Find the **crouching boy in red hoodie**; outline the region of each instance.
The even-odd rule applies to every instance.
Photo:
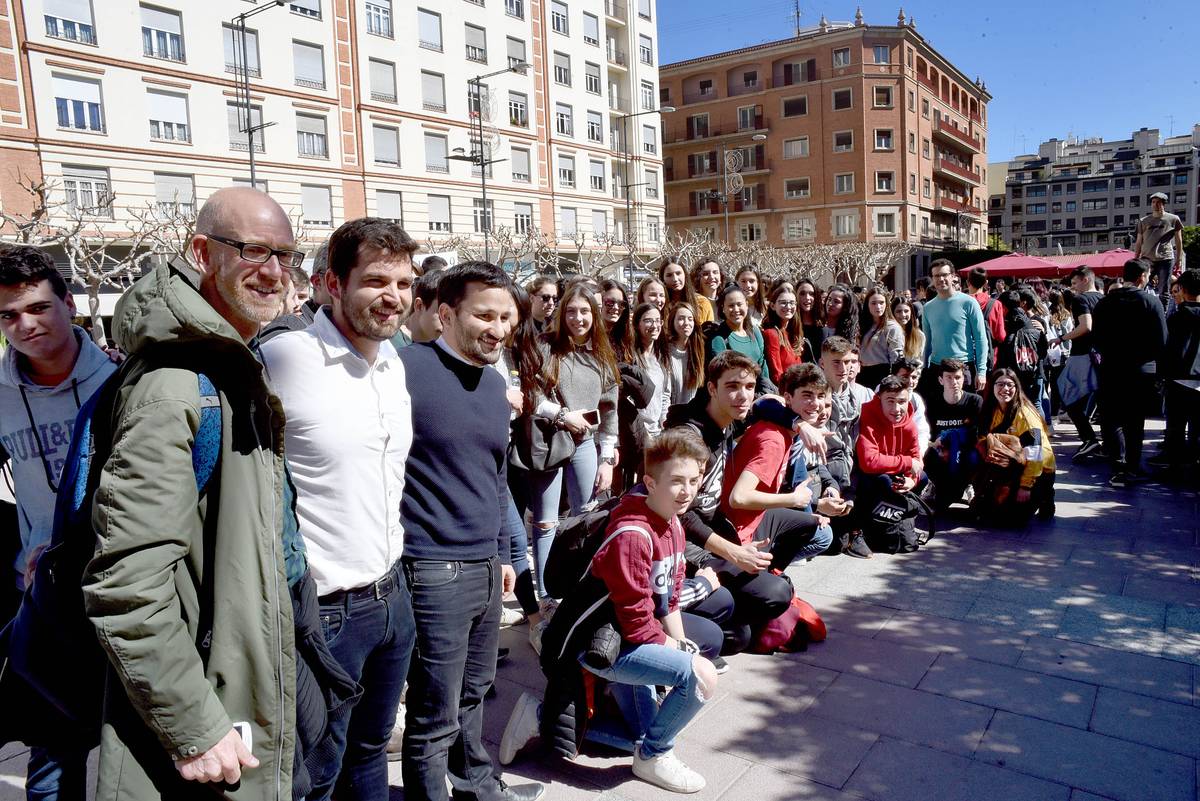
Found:
[[[911,492],[923,479],[921,454],[917,424],[911,413],[910,397],[911,391],[905,381],[897,376],[886,376],[880,384],[876,396],[862,407],[860,434],[856,446],[857,459],[860,472],[857,488],[858,503],[855,510],[859,524],[870,539],[870,526],[881,517],[877,512],[881,501],[887,505],[888,497]]]

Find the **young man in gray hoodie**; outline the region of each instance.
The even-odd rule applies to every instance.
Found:
[[[16,563],[5,566],[0,599],[0,628],[14,615],[35,560],[50,538],[57,490],[78,410],[116,369],[115,363],[79,328],[71,325],[76,309],[66,284],[48,254],[31,246],[16,246],[0,251],[0,330],[8,344],[0,361],[0,462],[11,462],[21,541]],[[33,748],[30,754],[26,787],[30,799],[83,799],[85,795],[87,752]]]

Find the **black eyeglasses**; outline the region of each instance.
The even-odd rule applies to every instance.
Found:
[[[556,304],[558,299],[556,295],[542,294],[535,296],[544,304],[549,305]]]
[[[252,263],[266,263],[272,255],[276,256],[280,267],[285,268],[299,267],[303,262],[305,257],[304,252],[293,250],[281,250],[273,249],[266,245],[239,241],[207,233],[207,238],[232,247],[239,249],[241,258]]]
[[[625,301],[612,299],[605,299],[603,302],[603,307],[607,309],[624,309],[627,305]]]

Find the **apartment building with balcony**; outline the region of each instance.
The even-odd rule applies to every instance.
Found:
[[[860,13],[852,23],[822,23],[791,38],[661,66],[662,103],[677,109],[664,117],[668,224],[674,227],[702,230],[717,239],[725,239],[725,203],[727,199],[732,241],[763,241],[779,246],[878,240],[907,242],[927,253],[956,241],[963,247],[978,247],[984,241],[988,91],[939,54],[917,31],[913,21],[902,16],[894,26],[867,25]],[[740,173],[741,190],[723,192],[723,152],[727,165]]]
[[[60,200],[121,231],[132,210],[155,204],[197,207],[217,188],[249,182],[246,110],[238,89],[243,70],[249,79],[249,115],[258,130],[253,141],[257,182],[302,223],[311,248],[345,220],[368,214],[398,220],[416,239],[481,238],[486,220],[519,233],[535,228],[571,241],[581,232],[589,243],[624,231],[629,210],[640,247],[662,231],[663,209],[657,115],[640,116],[629,128],[627,156],[619,115],[657,98],[657,35],[653,0],[513,0],[288,0],[246,20],[245,54],[232,18],[257,6],[244,0],[0,0],[0,162],[0,203],[15,210],[29,205],[18,176],[48,179]],[[487,160],[487,209],[483,206],[478,163],[454,158],[482,150]],[[494,72],[477,93],[468,86],[472,78]],[[623,178],[625,163],[632,163],[636,181]]]
[[[1184,225],[1200,225],[1200,124],[1196,124],[1188,134],[1163,138],[1156,128],[1140,128],[1127,139],[1106,141],[1099,138],[1052,140],[1040,144],[1037,154],[1022,155],[1004,164],[1006,179],[1002,190],[991,197],[992,232],[1013,249],[1044,255],[1094,252],[1133,245],[1138,219],[1150,212],[1150,195],[1161,191],[1169,197],[1165,209],[1179,216]]]

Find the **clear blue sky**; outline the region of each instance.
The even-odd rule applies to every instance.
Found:
[[[981,76],[993,98],[989,108],[989,161],[1004,161],[1020,153],[1035,152],[1039,143],[1054,136],[1123,138],[1142,126],[1159,128],[1163,136],[1177,135],[1188,132],[1200,119],[1200,70],[1196,58],[1200,23],[1184,1],[1149,3],[1108,0],[1053,2],[1026,0],[988,2],[903,1],[905,13],[915,17],[917,30],[933,47],[971,79]],[[795,29],[792,0],[657,0],[662,64],[787,37]],[[822,5],[800,2],[801,26],[815,26],[823,13],[831,21],[852,21],[857,4],[839,0]],[[895,25],[901,1],[862,3],[867,24]]]

